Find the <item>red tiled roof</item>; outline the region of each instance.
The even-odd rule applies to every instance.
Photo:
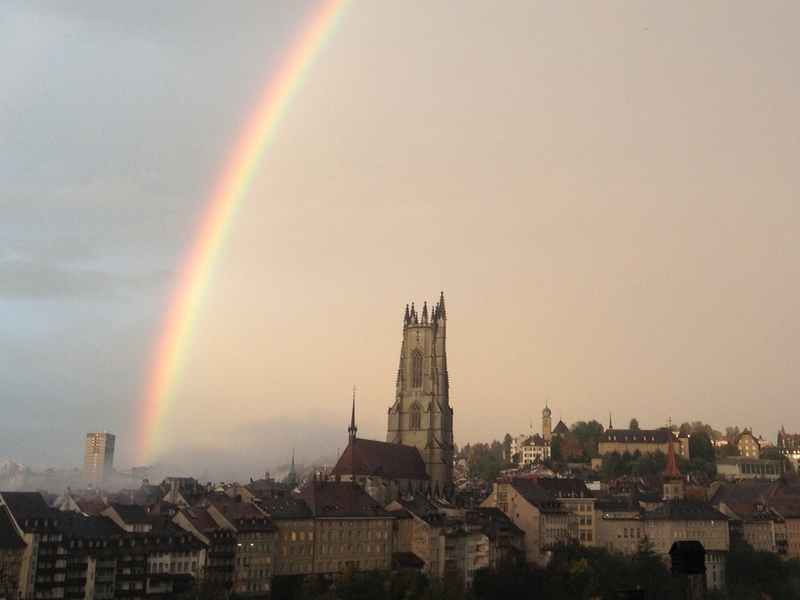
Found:
[[[392,478],[421,479],[428,480],[429,476],[419,451],[416,447],[356,438],[355,443],[348,445],[332,471],[332,475],[371,475]]]

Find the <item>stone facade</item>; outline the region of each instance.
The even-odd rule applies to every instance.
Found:
[[[443,294],[429,316],[427,304],[423,305],[422,314],[418,314],[413,304],[405,310],[400,362],[397,375],[395,403],[388,410],[387,442],[417,447],[431,479],[432,494],[439,496],[448,496],[452,489],[454,448],[453,437],[453,411],[449,403],[449,386],[446,355],[446,318]]]

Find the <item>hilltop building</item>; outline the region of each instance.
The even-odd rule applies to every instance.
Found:
[[[86,433],[83,476],[86,483],[92,486],[96,487],[104,485],[109,479],[113,473],[113,460],[115,441],[115,435],[106,432],[101,433]]]
[[[782,425],[777,437],[777,447],[780,454],[789,458],[796,467],[800,464],[800,434],[788,434]]]
[[[652,453],[658,451],[667,454],[671,442],[675,444],[675,452],[689,460],[689,434],[682,429],[677,436],[667,427],[651,430],[629,429],[614,429],[610,427],[598,437],[598,453],[601,457],[607,453],[617,452],[621,455],[627,452],[634,454],[637,450],[642,454]]]

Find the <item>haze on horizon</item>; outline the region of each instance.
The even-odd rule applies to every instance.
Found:
[[[409,3],[355,3],[311,71],[262,163],[214,272],[168,420],[169,439],[160,460],[192,475],[204,469],[220,480],[230,468],[255,477],[288,462],[295,447],[299,463],[334,454],[345,442],[353,384],[356,388],[359,436],[385,439],[387,407],[392,403],[405,303],[435,302],[443,290],[448,310],[448,361],[457,445],[524,433],[531,418],[536,432],[546,400],[557,419],[626,423],[635,416],[643,428],[699,419],[719,429],[736,425],[772,441],[781,426],[800,433],[797,399],[800,394],[800,68],[799,7],[793,4],[611,3]],[[117,434],[116,468],[131,467],[142,390],[166,309],[207,200],[263,90],[315,2],[30,2],[0,5],[0,441],[0,458],[43,467],[81,467],[84,434],[104,430]]]

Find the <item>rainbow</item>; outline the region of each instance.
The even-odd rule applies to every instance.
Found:
[[[166,424],[168,408],[174,397],[188,345],[202,302],[221,250],[228,236],[264,154],[272,142],[292,102],[320,53],[341,22],[353,0],[322,0],[305,25],[275,75],[269,82],[213,192],[179,277],[147,376],[137,435],[136,464],[145,465],[156,456]]]

